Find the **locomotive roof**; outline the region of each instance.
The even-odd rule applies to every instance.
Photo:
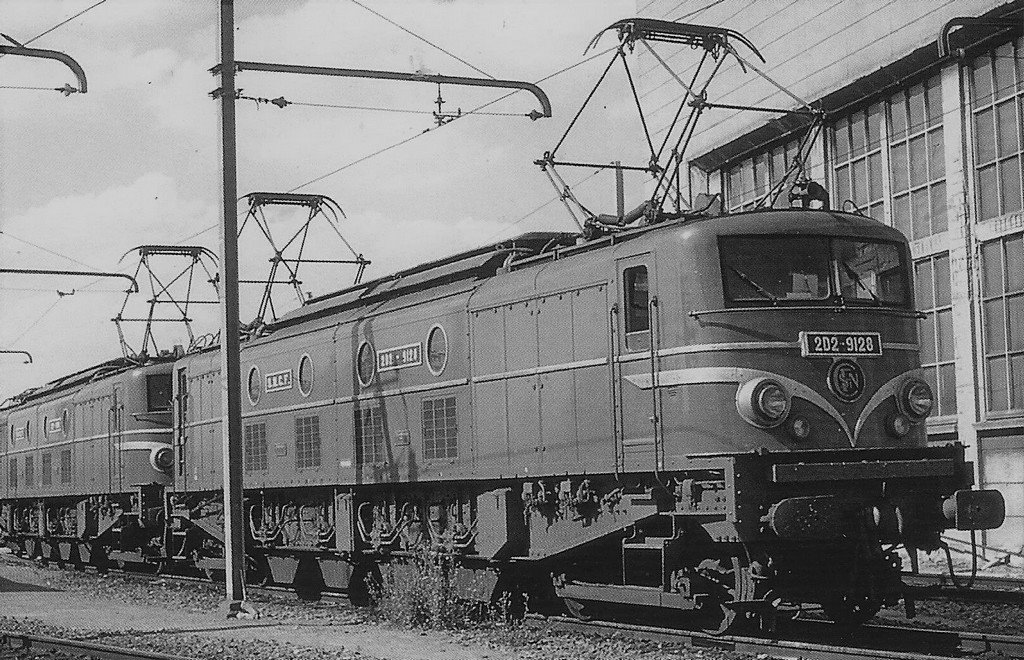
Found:
[[[335,292],[314,298],[267,326],[267,330],[272,331],[312,320],[342,309],[361,306],[371,301],[429,287],[439,286],[460,280],[493,276],[510,255],[539,253],[549,246],[570,244],[576,241],[577,234],[561,232],[529,232],[514,238],[473,249],[419,265]]]
[[[429,287],[434,287],[462,280],[491,277],[503,266],[510,255],[520,256],[508,265],[514,270],[544,262],[548,260],[598,249],[662,230],[683,225],[700,226],[712,232],[718,229],[730,228],[757,233],[768,233],[776,229],[800,227],[808,231],[818,230],[829,232],[844,230],[862,231],[874,235],[890,233],[898,235],[895,229],[866,216],[828,210],[795,208],[791,209],[764,209],[714,216],[692,216],[627,230],[584,242],[577,242],[579,234],[559,232],[533,232],[429,262],[313,299],[267,326],[270,332],[304,323],[347,309]]]
[[[141,362],[137,359],[118,357],[56,379],[36,388],[32,388],[11,397],[0,405],[0,409],[9,409],[44,398],[49,395],[111,376],[118,373],[147,364],[169,361],[174,358],[148,358],[146,362]]]

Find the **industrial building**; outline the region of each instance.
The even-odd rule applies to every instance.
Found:
[[[929,439],[935,443],[962,441],[976,464],[976,479],[983,487],[1001,489],[1007,504],[1006,524],[985,534],[984,545],[1014,552],[1024,551],[1024,197],[1021,174],[1024,157],[1024,3],[983,0],[928,2],[901,0],[722,0],[701,3],[672,0],[639,0],[637,16],[732,28],[746,36],[764,55],[765,65],[736,43],[740,53],[779,85],[775,85],[727,60],[706,93],[708,102],[799,110],[795,96],[828,113],[807,163],[806,175],[826,188],[832,208],[856,210],[901,229],[911,241],[920,321],[919,341],[924,372],[936,395],[936,407],[927,422]],[[689,193],[720,193],[727,211],[750,209],[782,178],[811,120],[807,115],[706,109],[687,149]],[[680,78],[673,77],[650,51],[637,47],[640,95],[652,134],[664,134],[685,92],[681,84],[697,61],[700,52],[683,45],[664,58]],[[792,173],[774,205],[787,206]]]

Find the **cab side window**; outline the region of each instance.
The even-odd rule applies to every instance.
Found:
[[[648,344],[648,333],[650,328],[648,271],[646,266],[633,266],[623,270],[624,300],[624,316],[627,348],[631,350],[646,349]]]

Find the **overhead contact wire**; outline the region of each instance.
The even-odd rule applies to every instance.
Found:
[[[491,79],[495,79],[495,77],[488,73],[473,65],[467,61],[399,24],[393,20],[387,17],[357,0],[350,0],[355,4],[360,7],[410,35],[471,68],[475,71]]]

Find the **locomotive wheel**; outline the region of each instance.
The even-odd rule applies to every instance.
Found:
[[[744,559],[737,556],[720,559],[709,559],[702,561],[698,569],[709,581],[717,586],[702,609],[705,616],[701,623],[701,627],[704,632],[714,635],[719,635],[734,631],[746,622],[746,618],[739,618],[737,610],[729,604],[734,601],[749,601],[754,595],[754,582]]]
[[[854,627],[862,625],[872,618],[881,608],[881,602],[867,595],[859,594],[846,594],[822,603],[823,613],[836,624],[842,627]]]

